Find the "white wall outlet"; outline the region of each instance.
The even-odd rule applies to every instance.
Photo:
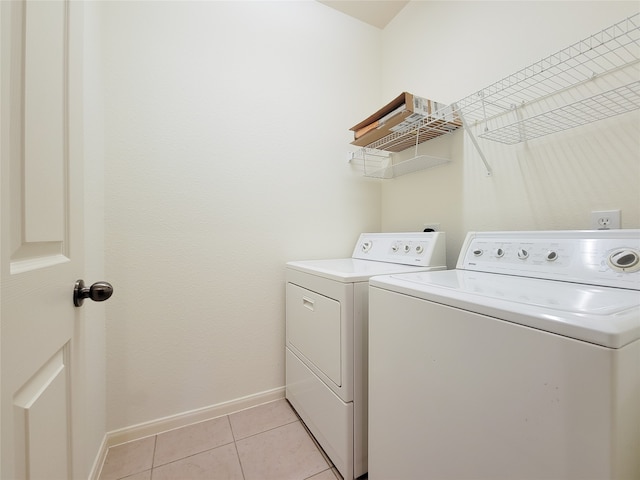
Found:
[[[591,211],[591,223],[590,227],[594,230],[600,230],[617,229],[621,228],[621,210],[609,210],[607,211]]]
[[[425,223],[423,226],[423,231],[440,231],[440,224],[438,223]]]

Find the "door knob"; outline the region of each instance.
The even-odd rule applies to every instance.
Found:
[[[103,281],[94,283],[91,287],[86,287],[83,280],[81,279],[76,281],[74,288],[73,297],[74,306],[81,307],[85,298],[90,298],[91,300],[100,302],[109,299],[113,293],[113,288],[111,284]]]

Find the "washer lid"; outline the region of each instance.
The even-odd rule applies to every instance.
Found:
[[[461,270],[451,270],[440,272],[420,272],[371,278],[370,285],[381,288],[475,312],[568,337],[593,343],[611,348],[619,348],[640,338],[640,292],[633,290],[594,286],[565,282]]]
[[[422,271],[444,269],[444,266],[436,267],[421,267],[374,261],[349,258],[345,259],[331,259],[287,262],[286,267],[341,282],[349,283],[354,282],[365,282],[371,277],[377,275],[383,275]]]

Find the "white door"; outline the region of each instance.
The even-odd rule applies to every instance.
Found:
[[[1,254],[1,361],[1,464],[0,479],[40,478],[50,480],[72,478],[74,433],[79,427],[73,420],[75,394],[81,389],[81,379],[74,375],[74,353],[80,347],[74,343],[74,324],[82,322],[83,308],[75,308],[72,299],[74,283],[83,274],[82,175],[82,2],[49,0],[45,1],[0,1],[0,60],[1,90],[0,95],[1,211],[0,236]]]

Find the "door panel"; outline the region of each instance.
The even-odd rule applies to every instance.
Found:
[[[69,202],[66,179],[68,171],[68,136],[69,132],[66,83],[67,59],[67,3],[60,1],[24,3],[13,12],[12,31],[13,64],[22,66],[11,70],[11,160],[10,178],[12,222],[11,237],[11,273],[18,273],[67,261]],[[17,20],[22,21],[18,37]],[[19,45],[22,56],[17,49]]]
[[[61,479],[70,478],[70,454],[69,445],[64,441],[52,441],[52,439],[64,439],[70,436],[67,411],[69,406],[66,359],[68,355],[68,346],[65,346],[50,359],[22,388],[14,397],[14,434],[15,444],[20,446],[16,451],[16,478],[42,478]]]
[[[58,1],[44,2],[28,2],[25,7],[26,13],[24,72],[24,221],[24,240],[29,243],[40,242],[62,241],[64,237],[64,213],[65,196],[64,192],[65,140],[66,123],[65,102],[66,3]]]
[[[82,310],[74,308],[72,300],[73,284],[83,274],[82,197],[82,150],[81,85],[80,50],[76,44],[70,49],[70,39],[81,39],[81,16],[76,12],[82,2],[52,1],[0,2],[1,40],[0,142],[1,162],[1,259],[2,270],[1,351],[1,478],[62,479],[73,477],[73,434],[79,427],[73,423],[74,403],[71,392],[82,392],[81,379],[73,378],[74,352],[80,347],[74,344],[74,326],[82,317]]]

